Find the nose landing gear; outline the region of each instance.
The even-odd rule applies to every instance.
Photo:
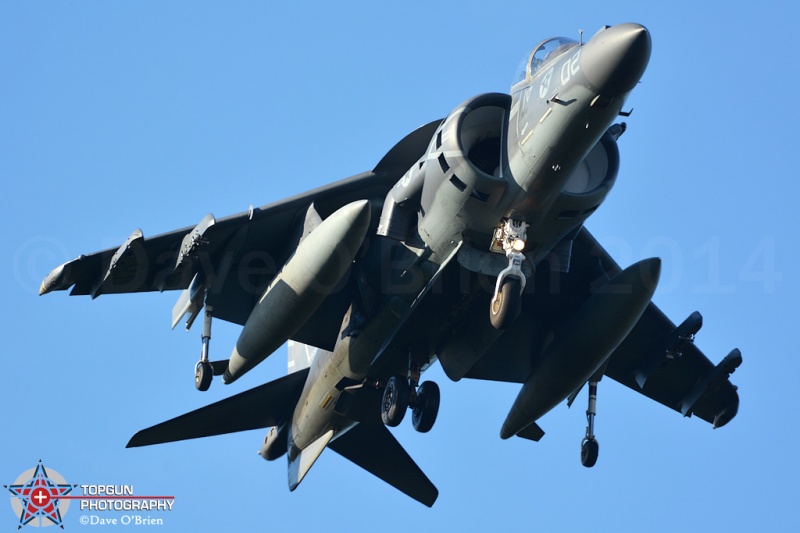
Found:
[[[526,277],[521,267],[525,257],[522,251],[525,247],[527,223],[512,219],[505,221],[501,227],[496,230],[492,250],[500,251],[501,246],[509,261],[509,266],[498,274],[495,290],[490,303],[490,321],[495,329],[503,329],[509,326],[517,317],[521,310],[521,296],[526,284]]]
[[[499,290],[496,289],[496,293],[490,303],[490,321],[494,328],[499,330],[504,329],[514,321],[521,311],[521,292],[522,280],[515,276],[508,276],[502,280],[498,279],[502,284]]]

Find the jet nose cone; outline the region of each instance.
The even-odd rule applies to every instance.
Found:
[[[643,74],[649,61],[651,50],[651,38],[647,29],[640,24],[628,23],[614,26],[601,31],[593,37],[584,45],[580,60],[581,68],[590,83],[602,93],[608,95],[625,94],[633,89]]]

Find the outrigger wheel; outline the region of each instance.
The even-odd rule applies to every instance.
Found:
[[[199,361],[195,367],[195,385],[198,391],[206,391],[209,389],[214,373],[211,363],[207,361]]]
[[[597,411],[596,405],[597,397],[597,386],[598,382],[593,378],[589,380],[589,396],[588,407],[586,412],[587,422],[586,434],[582,441],[581,448],[581,462],[583,466],[589,468],[594,466],[597,462],[599,451],[599,445],[594,434],[594,421]]]
[[[397,427],[402,421],[408,408],[410,395],[410,385],[406,377],[393,376],[388,380],[384,392],[381,407],[381,417],[384,424],[390,427]]]
[[[589,468],[595,466],[599,453],[599,444],[597,440],[593,438],[592,439],[584,438],[581,447],[581,462],[583,466]]]

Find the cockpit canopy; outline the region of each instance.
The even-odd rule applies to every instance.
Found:
[[[556,37],[544,41],[540,44],[520,62],[512,84],[512,93],[516,90],[516,86],[533,78],[540,69],[562,54],[578,45],[578,42],[568,38],[562,37]]]

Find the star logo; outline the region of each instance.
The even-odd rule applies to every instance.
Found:
[[[539,95],[540,99],[545,98],[549,89],[551,83],[553,72],[553,68],[551,68],[544,76],[541,82],[539,89]]]
[[[36,527],[44,527],[56,525],[63,529],[62,519],[69,506],[69,500],[60,501],[60,498],[71,492],[76,485],[67,484],[63,477],[52,469],[48,471],[40,460],[36,467],[25,472],[18,477],[14,484],[5,486],[13,496],[11,500],[13,509],[19,516],[18,530],[27,524]]]

